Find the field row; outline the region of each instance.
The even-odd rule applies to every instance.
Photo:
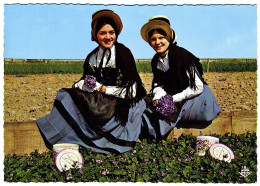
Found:
[[[4,73],[5,75],[10,74],[45,74],[62,73],[60,74],[67,73],[79,74],[83,73],[83,62],[75,62],[71,61],[73,62],[61,62],[57,63],[53,62],[47,63],[41,62],[43,63],[5,63],[4,66]],[[209,63],[205,62],[201,62],[203,69],[204,72],[244,72],[248,71],[249,72],[253,72],[257,71],[257,62],[251,61],[244,62],[232,61],[221,61],[217,62],[211,62]],[[150,63],[149,61],[146,61],[142,62],[137,62],[136,65],[138,72],[150,73],[152,72]]]

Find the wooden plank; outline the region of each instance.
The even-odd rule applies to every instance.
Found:
[[[237,134],[241,134],[245,133],[249,131],[250,132],[256,132],[257,130],[257,111],[253,110],[254,111],[246,111],[242,112],[236,111],[232,112],[232,132],[236,133]]]
[[[195,136],[204,135],[218,134],[222,135],[228,132],[231,133],[233,132],[237,134],[244,133],[248,131],[252,132],[256,132],[257,128],[257,111],[236,111],[238,112],[224,113],[220,113],[218,117],[214,119],[212,123],[208,126],[202,129],[202,125],[197,124],[193,126],[184,126],[187,128],[174,128],[169,135],[168,139],[172,140],[179,137],[183,133],[187,134],[191,134]],[[38,149],[40,153],[43,152],[48,151],[37,126],[36,121],[30,121],[26,122],[4,122],[4,154],[15,154],[20,155],[29,154],[37,149]]]
[[[220,113],[213,121],[210,125],[205,128],[197,127],[196,124],[194,125],[189,128],[174,128],[174,129],[170,134],[168,138],[171,140],[174,138],[178,138],[182,133],[187,134],[191,134],[194,136],[205,135],[218,134],[223,135],[228,132],[231,133],[231,121],[232,121],[231,117],[231,113]]]
[[[4,154],[15,154],[20,155],[29,154],[37,149],[38,149],[40,153],[43,152],[48,151],[47,147],[46,147],[35,121],[29,121],[27,122],[9,122],[4,124]]]

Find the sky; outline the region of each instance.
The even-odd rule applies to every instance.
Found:
[[[155,53],[148,43],[141,38],[140,31],[142,26],[147,22],[150,17],[157,15],[165,15],[169,17],[172,27],[177,35],[177,44],[193,53],[196,56],[200,58],[257,58],[257,4],[234,4],[230,5],[226,4],[205,5],[197,4],[189,5],[169,4],[165,5],[153,4],[146,5],[140,4],[135,5],[123,4],[114,4],[110,5],[102,4],[49,4],[45,3],[39,4],[30,4],[4,3],[4,58],[48,59],[85,59],[86,55],[90,52],[97,46],[96,42],[91,41],[91,17],[94,12],[101,9],[111,9],[121,17],[123,24],[123,29],[118,38],[118,42],[122,43],[130,49],[136,59],[152,58]]]
[[[140,31],[141,27],[147,22],[150,17],[157,15],[165,15],[169,17],[172,27],[177,35],[177,41],[178,45],[185,48],[198,57],[203,58],[257,58],[257,5],[152,5],[118,5],[72,4],[4,4],[4,58],[51,59],[82,59],[97,46],[96,42],[91,41],[91,17],[94,12],[101,9],[110,9],[117,13],[121,18],[123,23],[123,29],[118,38],[118,42],[122,43],[130,49],[136,59],[151,58],[154,54],[153,49],[141,38]]]

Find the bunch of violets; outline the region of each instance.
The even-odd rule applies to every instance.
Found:
[[[173,99],[171,95],[168,94],[159,99],[158,103],[156,107],[156,111],[157,111],[163,115],[167,117],[168,116],[174,112],[174,103]]]
[[[90,75],[86,75],[85,79],[84,80],[84,84],[90,89],[94,89],[96,86],[96,78],[94,76]]]

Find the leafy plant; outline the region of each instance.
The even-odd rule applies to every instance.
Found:
[[[75,74],[79,73],[79,74],[83,73],[83,65],[84,61],[78,62],[60,62],[62,61],[57,62],[53,61],[55,62],[45,63],[40,62],[30,63],[4,63],[4,73],[5,75],[10,74],[36,74],[65,73],[75,73]],[[215,62],[210,62],[209,65],[209,72],[239,72],[250,71],[255,72],[257,69],[257,62],[253,61],[246,62],[232,61],[219,61]],[[140,62],[136,62],[137,71],[139,72],[150,73],[152,72],[151,64],[150,60],[145,60],[147,61]],[[205,62],[201,62],[203,69],[204,73],[205,72],[207,71],[207,63]]]
[[[131,151],[119,155],[111,154],[106,155],[93,153],[90,149],[80,148],[80,151],[84,158],[84,165],[82,169],[71,169],[65,172],[59,172],[54,161],[54,155],[51,151],[44,153],[33,152],[29,155],[20,156],[14,155],[6,155],[4,159],[4,180],[7,182],[126,182],[177,183],[187,182],[190,183],[255,183],[257,180],[257,155],[256,151],[257,147],[256,142],[257,138],[255,133],[247,133],[238,135],[234,134],[226,134],[222,136],[214,134],[212,136],[218,137],[220,142],[228,146],[234,151],[235,157],[230,163],[223,161],[217,160],[208,155],[208,153],[204,156],[199,156],[195,151],[196,140],[193,135],[182,134],[179,138],[172,141],[166,140],[159,141],[153,140],[144,140],[136,145]],[[247,177],[243,177],[240,173],[244,165],[248,168],[250,173]]]
[[[214,61],[209,63],[209,72],[246,72],[244,71],[255,72],[257,69],[257,62],[251,61],[246,62],[232,61]],[[206,62],[202,62],[203,70],[205,73],[207,70],[207,64]]]

